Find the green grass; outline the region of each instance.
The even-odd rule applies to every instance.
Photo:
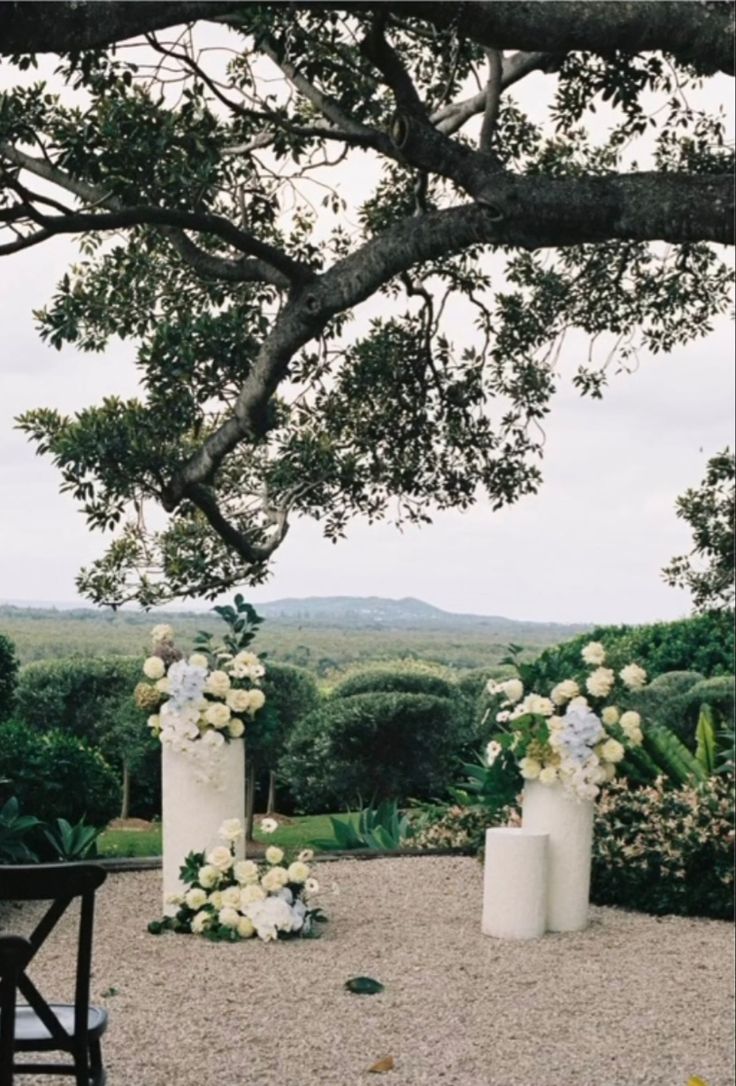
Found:
[[[272,834],[261,833],[258,828],[260,818],[256,817],[254,834],[255,840],[265,845],[274,844],[288,850],[297,850],[312,846],[315,840],[334,839],[329,815],[319,815],[295,817],[292,822],[283,825]],[[106,830],[98,840],[99,855],[111,858],[118,857],[136,857],[159,856],[161,852],[161,826],[157,825],[150,830]],[[354,815],[341,814],[334,816],[343,820],[356,819]],[[197,843],[193,843],[193,848],[197,848]]]

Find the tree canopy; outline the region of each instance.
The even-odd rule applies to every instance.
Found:
[[[566,334],[585,334],[592,346],[572,377],[582,394],[600,396],[610,372],[635,364],[639,347],[659,352],[707,333],[729,299],[731,276],[717,246],[733,243],[733,155],[722,109],[704,109],[700,88],[717,73],[732,73],[733,5],[674,3],[301,3],[88,3],[39,5],[0,3],[0,48],[19,75],[0,99],[0,255],[8,256],[63,233],[77,237],[81,254],[37,319],[50,344],[101,352],[113,335],[135,340],[143,393],[136,400],[107,399],[69,418],[49,409],[30,410],[18,423],[60,468],[63,487],[79,501],[92,527],[116,533],[104,556],[79,575],[80,589],[96,602],[154,604],[172,596],[215,595],[234,583],[262,581],[294,515],[317,518],[330,538],[342,536],[352,516],[428,521],[428,508],[467,507],[485,492],[496,508],[536,489],[541,480],[539,462]],[[28,78],[39,52],[60,54],[54,81]],[[536,79],[547,113],[525,104],[524,80]],[[164,529],[151,530],[146,512],[153,502],[170,514]]]

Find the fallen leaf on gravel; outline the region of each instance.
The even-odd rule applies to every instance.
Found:
[[[382,983],[370,977],[364,976],[359,976],[348,979],[345,983],[346,989],[356,994],[375,994],[383,991],[384,987]]]
[[[378,1061],[368,1069],[370,1073],[384,1073],[392,1070],[396,1066],[393,1057],[389,1056]]]
[[[703,1079],[698,1076],[691,1076],[688,1080],[687,1086],[709,1086]]]

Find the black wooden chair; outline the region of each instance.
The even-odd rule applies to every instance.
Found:
[[[89,1005],[89,991],[95,892],[107,876],[102,867],[86,863],[0,866],[0,901],[50,901],[50,906],[28,938],[12,934],[0,934],[0,1086],[13,1086],[13,1075],[28,1073],[74,1076],[76,1086],[103,1086],[106,1076],[102,1065],[100,1039],[107,1025],[107,1013],[102,1009]],[[78,931],[76,982],[74,1004],[49,1004],[28,977],[28,966],[67,908],[77,898],[81,898]],[[17,1063],[16,1056],[20,1053],[58,1052],[69,1053],[72,1063]],[[18,992],[25,1002],[15,1002]]]

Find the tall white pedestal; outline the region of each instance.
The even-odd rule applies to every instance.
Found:
[[[238,818],[245,824],[245,745],[242,740],[234,740],[219,752],[216,785],[198,780],[196,774],[202,769],[192,757],[176,751],[167,743],[162,743],[163,900],[165,913],[172,914],[176,909],[167,903],[168,896],[182,892],[186,887],[179,881],[179,869],[190,851],[207,851],[226,842],[218,837],[218,831],[225,819]],[[239,858],[244,855],[244,842],[242,838],[237,844]]]
[[[548,856],[547,930],[558,932],[583,930],[587,925],[589,900],[594,809],[594,802],[577,800],[567,795],[560,784],[545,785],[535,781],[526,781],[522,804],[522,827],[528,831],[549,834]]]
[[[482,922],[482,934],[507,939],[529,939],[541,937],[546,929],[547,885],[547,834],[533,832],[520,828],[490,828],[486,831],[484,865],[484,888]]]

